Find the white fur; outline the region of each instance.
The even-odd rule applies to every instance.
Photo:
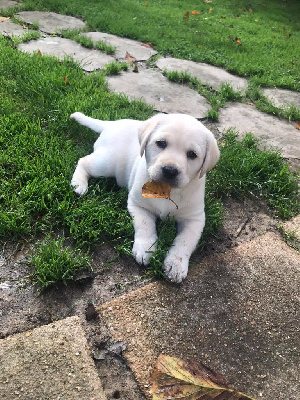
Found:
[[[103,121],[87,117],[81,113],[77,112],[70,116],[79,123],[101,134],[94,145],[94,152],[87,156],[80,159],[73,176],[71,184],[77,194],[82,195],[88,191],[88,178],[93,177],[115,177],[118,185],[128,187],[129,191],[128,202],[128,209],[133,219],[135,234],[133,249],[133,253],[138,263],[146,265],[156,247],[157,238],[156,227],[156,221],[158,217],[164,219],[167,215],[174,216],[178,224],[178,232],[173,244],[168,253],[164,262],[164,271],[170,280],[179,283],[187,276],[189,260],[201,236],[205,223],[204,203],[205,173],[214,167],[219,157],[219,150],[213,134],[202,124],[191,116],[180,114],[159,114],[146,121],[127,120],[109,121]],[[142,185],[148,181],[167,182],[172,186],[171,199],[177,204],[178,208],[168,199],[142,198]],[[171,177],[165,174],[165,167],[177,170],[177,176]],[[197,156],[193,159],[187,156],[193,151]],[[158,146],[163,140],[166,144],[165,148]]]

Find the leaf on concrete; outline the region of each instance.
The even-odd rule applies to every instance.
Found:
[[[136,58],[126,51],[125,58],[125,60],[129,62],[130,63],[135,63],[137,61]]]
[[[225,400],[254,400],[254,399],[232,389],[228,388],[224,376],[218,374],[203,364],[194,360],[188,362],[172,357],[165,355],[160,355],[155,368],[150,378],[151,388],[151,392],[153,395],[153,400],[182,399],[195,400],[208,400],[212,399]]]
[[[296,123],[296,129],[300,130],[300,121]]]
[[[150,42],[143,42],[142,41],[141,46],[148,48],[153,48],[153,44]]]
[[[4,17],[0,16],[0,22],[4,22],[10,19],[10,17]]]

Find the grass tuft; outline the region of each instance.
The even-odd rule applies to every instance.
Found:
[[[66,284],[67,281],[73,279],[77,273],[83,270],[91,269],[91,265],[89,261],[89,257],[79,250],[71,250],[69,246],[64,246],[64,238],[52,239],[49,234],[41,243],[37,245],[35,250],[30,259],[30,263],[34,269],[32,276],[38,283],[41,289],[44,289],[52,285],[60,283]]]

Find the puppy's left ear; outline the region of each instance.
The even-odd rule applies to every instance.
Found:
[[[138,134],[138,138],[140,143],[140,153],[141,157],[143,156],[146,146],[150,137],[152,133],[158,125],[160,121],[160,115],[158,114],[147,120],[144,123],[139,130]]]
[[[199,178],[202,178],[205,174],[207,172],[213,168],[216,164],[219,159],[220,155],[220,154],[216,139],[214,137],[212,133],[210,137],[210,134],[207,141],[206,152],[206,154],[205,154],[203,163],[200,171],[200,175]]]

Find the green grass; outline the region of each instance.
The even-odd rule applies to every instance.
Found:
[[[69,280],[73,280],[76,275],[79,271],[90,269],[91,267],[88,256],[84,254],[79,250],[71,250],[69,246],[64,246],[64,238],[53,239],[48,235],[42,242],[37,245],[35,250],[31,256],[29,262],[34,268],[34,272],[32,276],[38,283],[40,288],[44,289],[52,285],[60,283],[65,283]]]
[[[300,59],[300,42],[299,19],[300,6],[298,0],[277,1],[269,0],[262,2],[258,0],[242,0],[238,2],[234,0],[213,1],[212,3],[197,2],[190,0],[179,1],[175,0],[153,0],[149,1],[139,0],[125,0],[121,2],[108,0],[98,1],[88,0],[84,2],[80,0],[73,0],[69,2],[62,0],[24,0],[22,9],[50,10],[83,18],[87,24],[90,31],[102,31],[146,42],[152,42],[156,50],[163,54],[167,54],[179,58],[209,63],[226,68],[230,72],[243,76],[255,77],[260,85],[284,87],[300,91],[299,73]],[[200,15],[191,15],[192,10],[198,11]],[[189,19],[183,19],[188,11]],[[241,39],[241,45],[237,43],[236,38]]]
[[[83,46],[87,48],[93,49],[91,48],[97,49],[109,55],[115,54],[114,53],[116,49],[115,47],[110,45],[104,41],[100,40],[100,41],[95,42],[90,38],[82,34],[82,32],[78,30],[73,30],[67,29],[69,30],[64,30],[61,32],[61,36],[65,38],[70,39],[77,42]]]

